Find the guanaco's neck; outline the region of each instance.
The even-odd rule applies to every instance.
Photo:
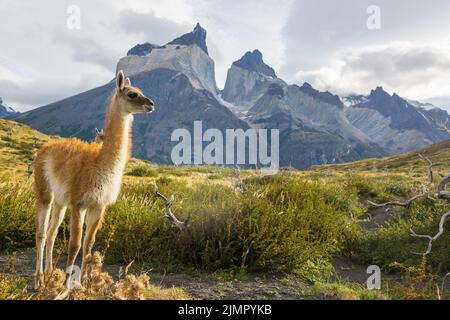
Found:
[[[130,132],[133,118],[131,114],[124,114],[119,106],[117,106],[118,100],[115,95],[111,98],[111,102],[108,108],[105,124],[104,140],[100,154],[98,159],[104,169],[118,169],[123,171],[127,161],[130,156],[131,138],[131,134]]]

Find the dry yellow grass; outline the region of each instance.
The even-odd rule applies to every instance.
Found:
[[[40,300],[53,300],[57,299],[76,300],[178,300],[185,300],[191,298],[180,288],[164,288],[151,284],[149,276],[145,273],[140,275],[124,274],[119,280],[114,281],[112,276],[103,270],[103,257],[99,252],[95,252],[93,255],[87,258],[86,263],[87,267],[86,276],[82,283],[76,283],[73,290],[68,291],[65,285],[65,275],[64,271],[60,269],[56,269],[50,273],[44,287],[34,298]]]
[[[18,176],[26,176],[29,161],[40,147],[47,142],[53,139],[57,139],[57,137],[51,137],[35,130],[25,125],[12,121],[0,119],[0,174],[4,175],[4,174],[15,177]]]

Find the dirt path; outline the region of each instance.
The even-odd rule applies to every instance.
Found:
[[[359,223],[362,229],[367,232],[372,232],[383,226],[390,220],[395,218],[396,211],[395,208],[389,207],[374,207],[369,209],[367,213],[360,217]]]
[[[283,276],[249,275],[247,279],[243,280],[232,279],[228,277],[220,277],[214,274],[193,275],[183,274],[165,274],[149,272],[150,279],[153,284],[168,288],[173,286],[182,288],[194,299],[280,299],[284,300],[295,299],[321,299],[321,297],[314,297],[304,295],[311,286],[301,282],[293,276]],[[13,273],[19,276],[30,278],[30,288],[35,265],[35,252],[31,249],[17,252],[13,255],[6,255],[0,256],[0,273]],[[369,275],[366,272],[367,266],[358,265],[346,258],[339,257],[332,260],[335,272],[331,280],[338,280],[365,285]],[[394,216],[395,211],[388,208],[376,208],[369,211],[359,222],[362,228],[367,232],[373,232]],[[105,265],[104,270],[117,279],[119,274],[120,266]],[[57,266],[63,269],[65,264],[61,261]],[[390,278],[396,278],[396,276],[386,275]]]
[[[225,279],[212,274],[207,274],[198,276],[183,274],[165,274],[148,272],[152,283],[168,288],[174,286],[184,288],[187,293],[194,299],[281,299],[285,300],[294,299],[314,299],[314,297],[305,297],[304,292],[310,286],[298,281],[294,276],[280,276],[250,275],[247,280]],[[0,256],[0,273],[13,273],[19,276],[30,278],[30,285],[31,287],[35,263],[34,250],[19,251],[14,255],[8,255]],[[105,265],[104,270],[114,277],[118,277],[120,266]],[[61,262],[59,267],[63,268],[64,264]]]

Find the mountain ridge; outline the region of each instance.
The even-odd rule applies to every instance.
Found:
[[[263,55],[258,49],[248,51],[239,59],[233,62],[227,74],[226,84],[221,92],[217,87],[215,79],[214,60],[209,56],[206,44],[206,31],[198,23],[192,31],[173,40],[162,46],[148,42],[135,45],[117,62],[117,70],[124,70],[127,76],[157,103],[157,112],[149,119],[137,115],[134,128],[135,142],[132,155],[160,163],[170,163],[170,132],[177,128],[192,129],[193,121],[203,120],[205,128],[217,128],[222,131],[228,128],[251,128],[280,129],[280,164],[284,166],[291,165],[302,168],[317,164],[346,162],[404,152],[446,139],[450,136],[437,128],[433,120],[447,124],[449,117],[446,111],[435,108],[426,109],[415,106],[396,94],[390,95],[381,87],[377,87],[366,96],[360,95],[341,97],[330,92],[317,90],[308,83],[301,85],[289,84],[277,76],[274,69],[264,62]],[[12,119],[26,123],[46,133],[80,137],[87,140],[92,139],[95,127],[102,127],[108,98],[114,89],[114,82],[101,86],[13,117]]]

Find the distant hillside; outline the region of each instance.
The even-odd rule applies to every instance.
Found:
[[[23,124],[8,120],[0,119],[0,175],[5,173],[14,174],[24,174],[27,170],[28,164],[38,149],[44,144],[52,139],[57,139],[59,138],[46,135]]]
[[[27,173],[30,160],[34,158],[35,155],[43,145],[52,140],[61,139],[59,136],[52,136],[44,134],[26,125],[10,120],[0,119],[0,176],[7,175],[19,176],[24,177]],[[127,172],[132,171],[133,168],[145,165],[150,168],[152,167],[148,162],[132,158],[128,163],[127,168]]]
[[[369,171],[385,170],[411,173],[412,175],[416,175],[419,170],[421,175],[424,172],[426,164],[419,158],[419,154],[426,156],[436,164],[436,169],[443,173],[449,173],[445,171],[450,170],[450,140],[446,140],[414,151],[394,156],[378,159],[368,159],[355,162],[332,165],[313,166],[309,169],[316,171],[336,170],[349,171],[353,170],[362,171],[366,170]]]

